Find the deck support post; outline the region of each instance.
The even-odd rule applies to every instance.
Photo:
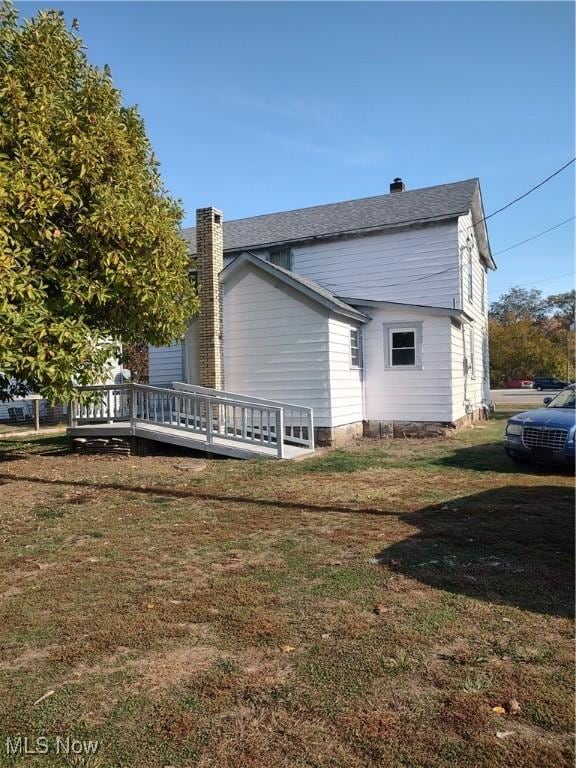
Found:
[[[40,402],[38,398],[33,400],[34,424],[34,429],[37,433],[40,429],[40,412],[39,408]]]
[[[206,440],[207,444],[212,444],[213,440],[212,431],[212,423],[213,417],[211,399],[207,397],[205,401],[206,419]]]
[[[284,458],[284,428],[283,409],[279,408],[276,413],[276,430],[277,452],[278,458],[280,459]]]
[[[313,412],[311,408],[308,412],[308,434],[309,446],[310,450],[314,450],[315,448],[314,435]]]
[[[68,423],[70,428],[73,428],[77,426],[77,416],[76,401],[71,400],[68,405]]]
[[[130,386],[129,395],[130,393],[130,420],[131,430],[132,434],[134,434],[137,415],[137,390],[132,386]]]

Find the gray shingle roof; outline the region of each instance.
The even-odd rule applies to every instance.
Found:
[[[298,241],[366,230],[377,230],[409,223],[418,223],[446,219],[468,213],[471,209],[474,196],[480,186],[477,178],[469,180],[348,201],[228,221],[224,220],[224,250],[230,252],[288,242]],[[181,231],[190,244],[192,254],[196,251],[195,228],[187,228]]]

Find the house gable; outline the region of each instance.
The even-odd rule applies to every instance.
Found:
[[[295,292],[301,299],[305,297],[309,300],[329,311],[360,322],[366,322],[370,319],[363,313],[341,300],[320,284],[272,264],[253,254],[243,253],[223,270],[221,274],[221,283],[224,285],[243,271],[249,268],[259,270],[275,281],[277,286]]]

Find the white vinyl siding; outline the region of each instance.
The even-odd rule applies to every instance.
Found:
[[[458,252],[457,227],[455,222],[425,226],[418,228],[326,241],[293,247],[293,270],[320,283],[338,296],[365,299],[394,301],[452,308],[459,295]]]
[[[472,222],[472,215],[468,214],[459,218],[459,239],[461,252],[463,259],[463,308],[474,321],[465,323],[465,351],[462,340],[453,340],[452,361],[454,376],[454,391],[456,418],[464,415],[467,410],[476,410],[490,401],[489,386],[488,331],[487,304],[487,270],[481,259]],[[464,353],[470,362],[470,368],[466,381],[461,380]],[[472,300],[470,300],[468,286],[469,274],[472,282]],[[468,255],[471,255],[471,273],[468,269]]]
[[[328,316],[311,301],[298,295],[257,268],[250,266],[233,276],[223,287],[224,297],[224,323],[223,327],[225,383],[227,391],[288,402],[313,408],[315,423],[320,426],[331,426]]]
[[[224,361],[226,389],[232,392],[277,400],[313,408],[316,426],[332,427],[362,421],[362,372],[350,368],[350,334],[353,324],[331,315],[327,310],[254,267],[250,266],[229,279],[224,286]]]
[[[332,426],[339,426],[363,421],[362,369],[350,367],[350,345],[351,331],[356,329],[343,319],[331,317],[329,321],[329,367],[331,414]],[[362,334],[361,329],[357,329],[361,338]]]
[[[429,421],[452,422],[452,399],[450,349],[451,327],[450,318],[446,316],[428,316],[406,309],[392,310],[370,307],[372,321],[364,327],[366,418],[387,421]],[[421,324],[422,351],[421,368],[393,369],[385,367],[385,332],[398,326],[416,328]]]
[[[154,386],[165,387],[171,387],[173,381],[183,381],[183,350],[181,342],[169,346],[157,347],[149,347],[149,384]]]

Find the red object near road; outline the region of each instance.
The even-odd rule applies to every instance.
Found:
[[[506,388],[515,389],[528,389],[532,388],[533,381],[529,380],[523,380],[517,379],[519,380],[509,380],[505,383]]]

